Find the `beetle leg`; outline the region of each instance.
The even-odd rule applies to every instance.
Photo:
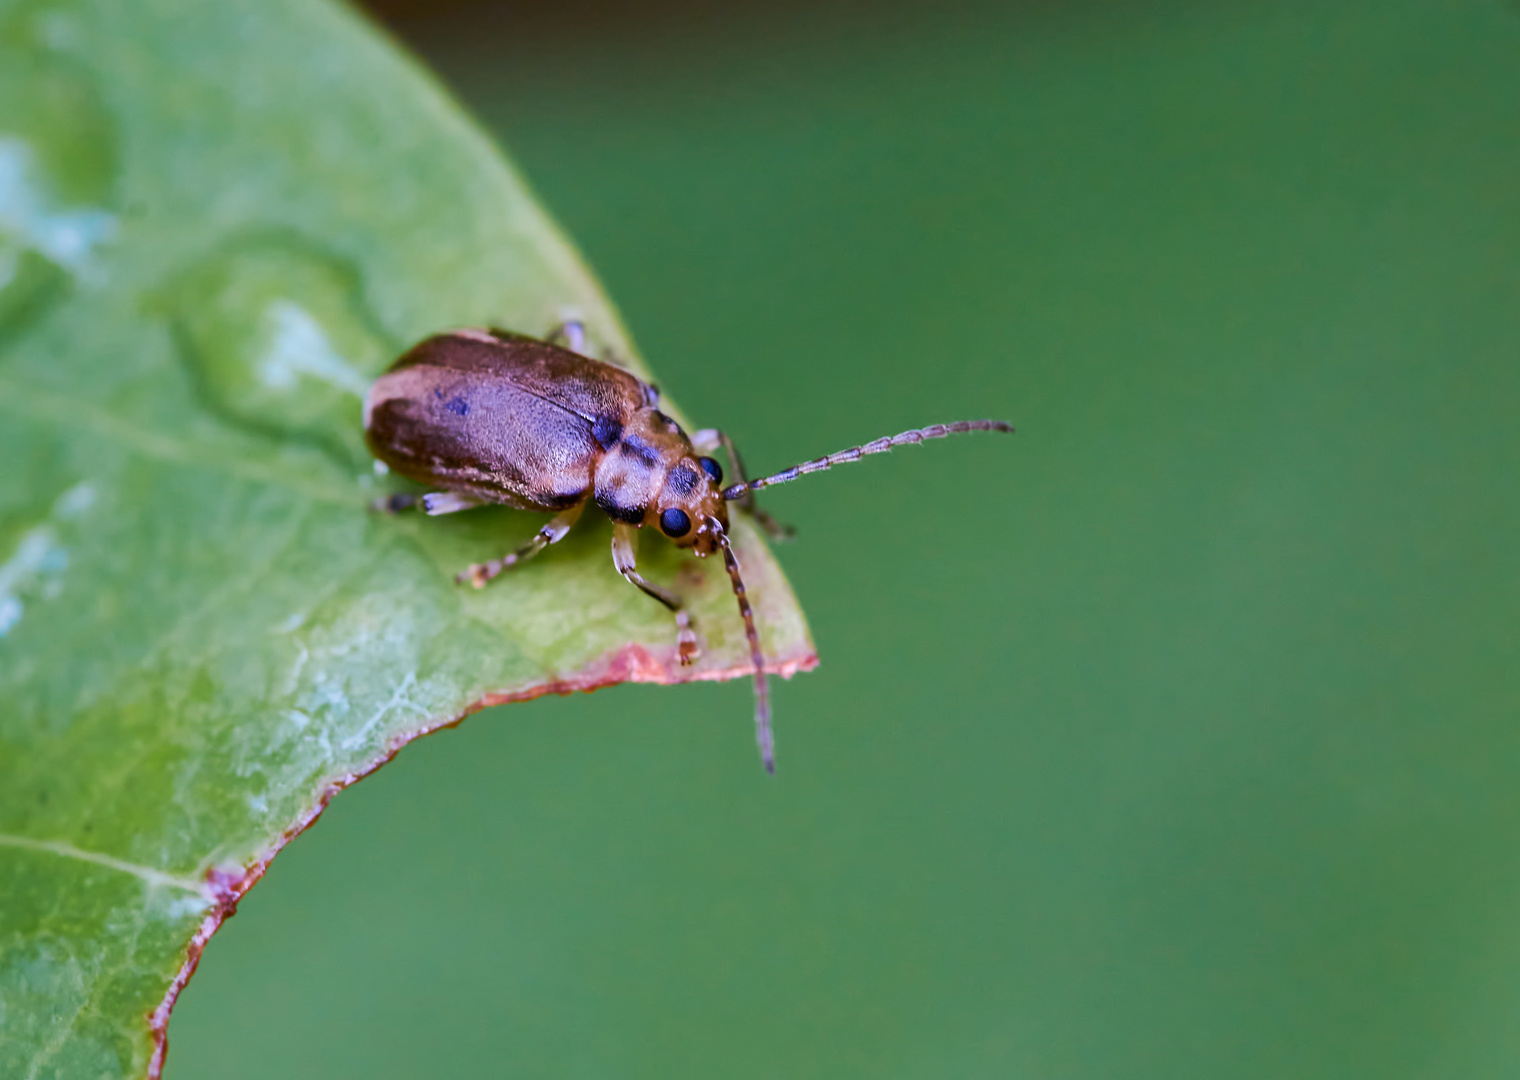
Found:
[[[527,560],[547,546],[561,540],[570,530],[582,511],[584,504],[579,504],[559,514],[546,523],[530,541],[511,554],[482,564],[474,564],[456,576],[456,583],[468,582],[478,589],[507,569]]]
[[[748,512],[767,535],[771,539],[775,541],[786,541],[796,538],[796,527],[779,521],[757,505],[752,503],[747,506],[741,504],[741,509]]]
[[[409,493],[394,493],[372,500],[370,504],[370,510],[393,515],[409,509],[418,503],[420,497]]]
[[[431,516],[456,512],[486,505],[486,500],[456,492],[435,492],[419,496],[411,493],[395,493],[373,500],[370,505],[372,510],[393,515],[420,505],[425,513]]]
[[[566,348],[581,355],[586,355],[585,350],[586,344],[584,324],[579,320],[564,320],[552,328],[545,336],[543,340],[550,343],[563,343]]]
[[[732,439],[723,431],[716,429],[702,429],[692,434],[693,447],[700,453],[714,451],[720,446],[726,451],[733,469],[737,475],[737,483],[747,482],[747,473],[742,459]],[[752,492],[748,492],[735,502],[738,507],[750,514],[772,540],[789,540],[795,537],[796,528],[779,522],[758,506]]]
[[[633,526],[623,523],[615,523],[612,550],[615,567],[626,579],[673,612],[678,628],[678,653],[682,666],[692,664],[700,655],[689,614],[676,594],[647,580],[637,572],[635,558],[638,534]]]
[[[426,514],[433,516],[451,513],[487,505],[486,500],[456,492],[434,492],[422,496],[420,501]]]

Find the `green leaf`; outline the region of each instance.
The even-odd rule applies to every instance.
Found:
[[[498,154],[446,96],[350,12],[310,0],[262,0],[240,4],[186,0],[0,2],[0,461],[0,808],[0,1076],[156,1075],[170,1006],[209,936],[282,845],[313,820],[334,793],[388,759],[402,744],[486,704],[634,680],[663,682],[746,674],[744,637],[722,567],[646,540],[641,567],[690,596],[706,654],[693,671],[677,669],[671,618],[613,572],[606,519],[590,514],[562,544],[481,592],[455,587],[453,572],[523,542],[543,520],[536,515],[494,509],[436,519],[372,516],[366,502],[384,489],[359,441],[359,399],[367,382],[409,343],[443,327],[494,324],[535,333],[572,314],[586,320],[594,343],[644,370],[597,286]],[[790,674],[815,662],[806,627],[778,567],[745,521],[735,535],[775,669]],[[751,739],[748,714],[731,717],[735,739]]]

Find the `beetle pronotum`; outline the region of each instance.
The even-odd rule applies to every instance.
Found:
[[[755,677],[757,739],[766,771],[775,771],[767,683],[758,633],[736,555],[729,541],[727,503],[734,502],[774,536],[786,531],[755,506],[754,491],[902,445],[972,431],[1014,431],[1007,422],[980,420],[935,425],[878,439],[750,481],[732,441],[721,431],[705,428],[690,437],[658,408],[658,390],[619,366],[586,357],[580,324],[566,322],[543,340],[498,330],[459,330],[427,338],[403,355],[370,388],[363,411],[366,441],[374,455],[396,473],[440,490],[421,496],[421,507],[432,516],[493,504],[555,513],[526,545],[500,558],[471,566],[455,579],[479,587],[564,537],[590,500],[614,520],[612,552],[616,570],[675,615],[680,663],[687,665],[698,659],[697,641],[680,596],[640,576],[635,561],[637,529],[649,525],[702,558],[721,550],[744,625]],[[722,469],[710,455],[721,446],[726,450],[738,481],[724,488]],[[396,494],[377,505],[395,512],[420,500]]]

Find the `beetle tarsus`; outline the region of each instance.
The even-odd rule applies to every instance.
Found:
[[[418,501],[417,496],[404,493],[394,493],[373,500],[369,504],[371,511],[391,515],[395,515],[416,505]]]
[[[690,614],[682,608],[675,613],[678,632],[678,655],[681,666],[689,666],[701,657],[701,651],[691,624]]]
[[[456,584],[463,584],[467,582],[476,589],[481,589],[503,569],[502,560],[494,560],[490,563],[484,564],[472,564],[465,570],[456,575]]]

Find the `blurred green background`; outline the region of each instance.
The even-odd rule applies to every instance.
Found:
[[[986,415],[1013,419],[1020,434],[939,442],[776,489],[765,502],[801,534],[779,552],[813,623],[823,666],[775,690],[780,774],[765,778],[751,742],[749,685],[627,688],[494,710],[409,748],[288,849],[209,948],[170,1028],[172,1077],[1495,1077],[1520,1075],[1520,422],[1520,11],[1502,2],[935,4],[386,6],[383,12],[503,140],[606,282],[668,391],[695,420],[728,428],[760,471],[926,422]]]

